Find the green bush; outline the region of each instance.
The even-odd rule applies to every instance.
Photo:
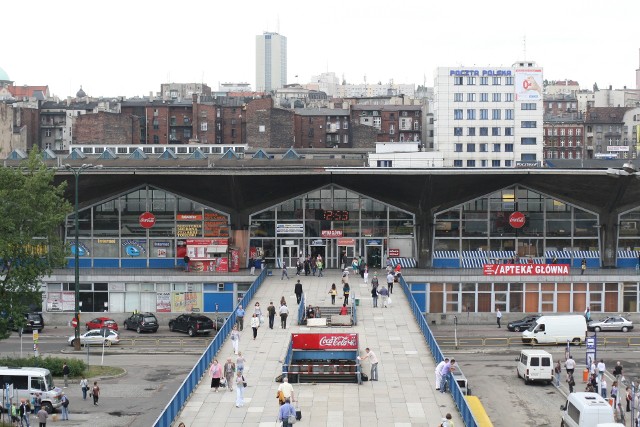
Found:
[[[59,377],[63,376],[62,371],[64,362],[66,362],[70,369],[70,377],[80,377],[88,367],[84,361],[73,358],[47,357],[40,357],[18,358],[6,357],[0,359],[0,366],[17,367],[39,367],[48,369],[54,377]]]

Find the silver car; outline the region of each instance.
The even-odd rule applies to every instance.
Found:
[[[597,332],[601,331],[610,331],[610,330],[626,332],[633,329],[633,323],[623,317],[619,316],[611,316],[599,321],[591,321],[588,325],[588,330]]]
[[[94,329],[84,333],[80,335],[81,345],[103,345],[109,346],[113,344],[118,344],[120,340],[118,332],[107,328],[101,329]],[[72,336],[67,339],[69,344],[72,347],[75,336]]]

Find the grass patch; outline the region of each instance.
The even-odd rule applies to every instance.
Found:
[[[85,372],[86,378],[90,378],[108,376],[113,376],[122,375],[125,371],[123,368],[111,366],[89,366]]]

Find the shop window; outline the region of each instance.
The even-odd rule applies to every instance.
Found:
[[[491,283],[480,283],[476,286],[478,287],[477,306],[477,312],[492,312],[491,295]],[[506,310],[506,295],[502,294],[505,298],[502,304],[495,304],[502,310]]]
[[[568,283],[557,283],[557,292],[556,311],[560,313],[567,313],[572,311],[570,302],[571,298],[571,285]]]
[[[430,302],[429,309],[430,313],[443,313],[443,289],[444,285],[441,283],[431,283],[429,286],[429,304]]]
[[[625,283],[623,293],[623,312],[638,312],[638,297],[639,291],[637,283]]]
[[[454,313],[459,312],[459,290],[460,284],[457,283],[453,284],[446,284],[446,312],[450,313]]]
[[[539,303],[539,287],[538,283],[527,283],[525,290],[525,312],[540,312]]]
[[[573,312],[582,313],[585,311],[587,304],[586,283],[573,283]]]
[[[604,312],[614,312],[618,311],[618,283],[605,283],[605,303]]]
[[[523,312],[523,283],[511,283],[509,286],[509,312]]]

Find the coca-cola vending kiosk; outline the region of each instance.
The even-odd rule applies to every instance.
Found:
[[[292,334],[292,346],[293,350],[358,350],[358,334],[354,333],[307,333],[305,334]]]

